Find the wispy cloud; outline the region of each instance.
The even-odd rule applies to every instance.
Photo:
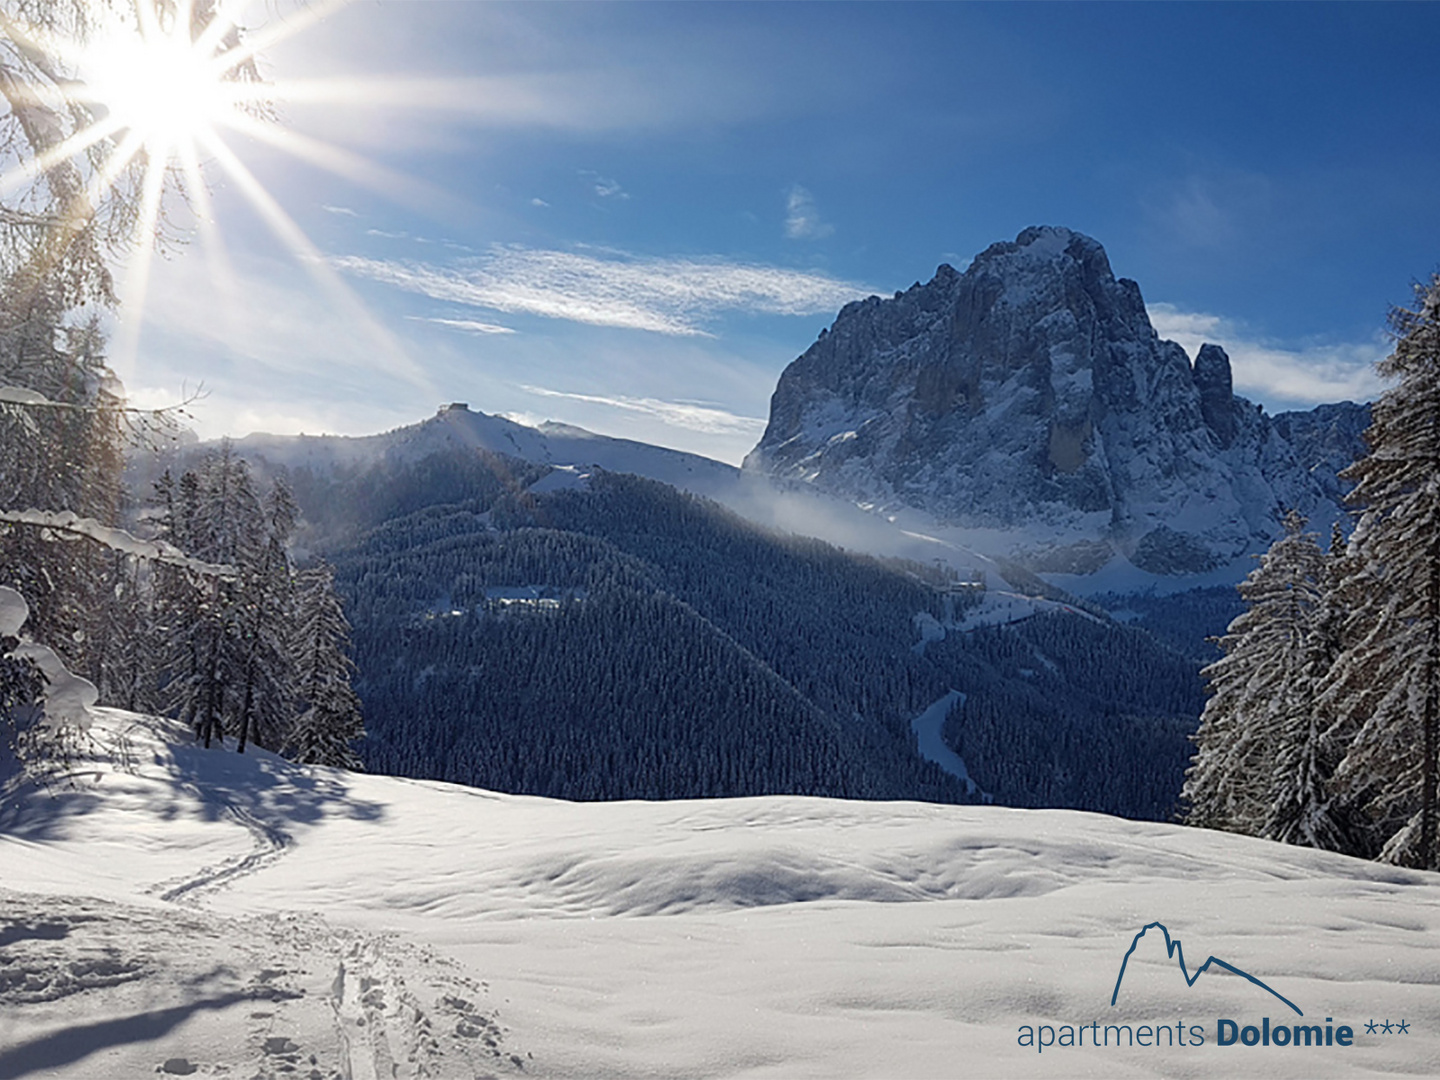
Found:
[[[321,381],[334,378],[337,370],[353,375],[363,370],[392,377],[402,373],[391,356],[378,346],[372,334],[347,311],[327,302],[317,302],[313,283],[299,266],[272,259],[243,258],[234,266],[233,292],[219,287],[205,275],[196,276],[194,266],[180,259],[156,261],[152,298],[143,312],[146,328],[189,341],[192,354],[199,344],[242,363],[250,373],[263,372],[265,380],[282,376],[309,376]],[[429,388],[423,377],[418,385]]]
[[[512,334],[517,333],[514,329],[501,325],[471,320],[437,317],[412,316],[405,316],[405,318],[412,321],[429,323],[474,334],[490,335],[501,334]]]
[[[628,200],[630,196],[617,180],[603,176],[591,170],[581,170],[579,175],[589,185],[596,196],[602,199]]]
[[[551,204],[539,197],[533,197],[530,201],[531,206],[539,208],[548,208]]]
[[[1255,232],[1257,223],[1265,221],[1272,212],[1275,198],[1271,181],[1259,174],[1239,171],[1189,175],[1171,185],[1150,192],[1143,201],[1144,212],[1152,224],[1169,241],[1200,250],[1219,251],[1243,242]]]
[[[763,419],[741,416],[722,409],[690,402],[674,402],[651,398],[637,398],[615,395],[610,396],[581,394],[522,384],[521,389],[539,396],[564,399],[605,406],[654,417],[669,425],[711,434],[757,437],[764,431],[767,422]]]
[[[332,260],[338,269],[441,301],[602,326],[634,329],[669,335],[710,336],[701,324],[722,312],[798,315],[832,312],[849,301],[869,295],[873,290],[818,274],[759,265],[710,260],[629,257],[623,253],[591,254],[496,245],[482,256],[449,266],[348,256]]]
[[[335,205],[322,204],[322,210],[335,215],[355,217],[359,217],[359,214],[351,208]]]
[[[809,190],[797,184],[789,190],[786,201],[787,213],[785,221],[785,235],[792,239],[820,239],[833,235],[834,227],[821,219],[813,196]]]
[[[1170,228],[1186,243],[1196,247],[1219,248],[1232,239],[1236,230],[1230,213],[1222,208],[1211,191],[1198,182],[1192,181],[1173,195],[1164,212]]]
[[[1374,399],[1385,387],[1374,369],[1374,364],[1388,353],[1388,346],[1380,337],[1368,342],[1318,345],[1289,348],[1255,338],[1231,320],[1213,314],[1187,311],[1163,302],[1146,305],[1152,324],[1161,337],[1178,342],[1193,359],[1202,343],[1219,344],[1230,357],[1235,391],[1277,406],[1302,406],[1345,400],[1364,401]]]

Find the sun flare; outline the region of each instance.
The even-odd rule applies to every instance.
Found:
[[[37,76],[31,85],[8,88],[11,105],[44,122],[30,126],[44,135],[31,158],[11,159],[0,177],[0,197],[61,179],[71,236],[113,205],[129,209],[129,234],[138,241],[123,261],[117,291],[122,313],[110,359],[123,378],[136,360],[155,246],[146,237],[164,238],[187,216],[199,233],[219,299],[217,316],[240,306],[206,177],[218,170],[331,298],[366,328],[393,369],[417,379],[417,370],[247,165],[230,137],[262,143],[370,187],[399,191],[406,183],[355,154],[289,130],[276,120],[275,105],[287,95],[259,74],[256,57],[349,4],[350,0],[302,0],[283,18],[273,13],[261,29],[247,29],[240,21],[248,0],[138,0],[120,5],[97,0],[72,0],[85,32],[68,37],[62,20],[24,26],[0,5],[0,33],[17,55],[56,59],[33,66]]]
[[[156,245],[196,230],[214,288],[216,317],[224,319],[243,308],[210,189],[210,178],[221,175],[289,254],[300,263],[330,300],[365,330],[375,345],[372,362],[419,385],[425,382],[421,369],[365,306],[244,159],[246,145],[262,144],[398,201],[436,206],[447,200],[427,186],[335,144],[292,130],[280,121],[279,108],[290,100],[352,106],[359,86],[397,105],[415,106],[410,79],[262,78],[257,58],[351,4],[352,0],[268,0],[259,27],[241,21],[253,0],[66,0],[45,16],[22,19],[26,5],[0,0],[0,94],[9,105],[13,127],[34,152],[9,155],[0,139],[0,196],[42,206],[47,196],[60,206],[57,236],[67,245],[91,228],[104,233],[115,268],[116,327],[109,362],[123,379],[134,373]],[[458,85],[426,102],[437,106],[467,97]],[[37,248],[36,259],[53,266],[56,248]]]
[[[113,34],[86,51],[86,83],[94,106],[116,124],[120,132],[133,135],[153,158],[165,159],[209,135],[232,118],[247,95],[238,92],[233,76],[234,69],[204,36],[194,41],[187,27],[175,25],[173,18],[169,27],[158,26],[149,33]]]

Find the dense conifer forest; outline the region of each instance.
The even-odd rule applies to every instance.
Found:
[[[1152,819],[1172,814],[1203,698],[1196,663],[1141,630],[1085,613],[1045,616],[1011,626],[960,632],[955,624],[973,598],[934,567],[854,555],[818,541],[766,532],[711,503],[646,479],[598,472],[582,487],[536,495],[525,490],[535,475],[496,454],[367,472],[371,506],[395,505],[394,485],[418,501],[417,468],[454,480],[433,490],[459,499],[401,514],[357,535],[354,499],[343,522],[325,515],[356,478],[291,477],[308,518],[332,523],[316,540],[331,560],[354,627],[355,657],[369,736],[359,747],[368,769],[513,791],[581,799],[694,797],[780,793],[965,801],[983,797],[918,754],[911,719],[954,688],[964,694],[944,729],[987,798],[1009,805],[1074,806]],[[922,643],[917,615],[951,626],[944,640]]]

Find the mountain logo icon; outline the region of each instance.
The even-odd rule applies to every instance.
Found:
[[[1150,930],[1159,929],[1164,937],[1168,957],[1175,958],[1181,973],[1189,986],[1193,986],[1200,976],[1214,965],[1240,976],[1272,995],[1302,1017],[1304,1013],[1298,1006],[1261,980],[1233,965],[1212,955],[1190,975],[1184,959],[1182,943],[1179,938],[1172,938],[1167,928],[1161,922],[1153,922],[1144,926],[1134,937],[1122,960],[1111,1000],[1112,1007],[1116,1004],[1129,960],[1139,943]]]

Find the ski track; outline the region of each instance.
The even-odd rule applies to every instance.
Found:
[[[106,900],[0,891],[0,1014],[6,1021],[0,1044],[0,1080],[45,1075],[88,1080],[156,1075],[244,1076],[245,1080],[438,1080],[524,1073],[528,1060],[506,1045],[510,1033],[486,1002],[490,990],[450,959],[391,934],[373,934],[331,925],[319,916],[290,912],[239,920],[188,907],[137,907]]]
[[[497,1011],[484,1005],[489,986],[470,977],[456,962],[399,936],[332,925],[318,915],[290,912],[241,920],[212,913],[202,903],[207,896],[279,862],[293,846],[289,832],[227,801],[223,812],[251,835],[252,851],[149,886],[143,893],[177,907],[176,916],[104,900],[0,891],[0,1014],[20,1018],[0,1042],[0,1080],[34,1075],[91,1078],[107,1054],[106,1075],[127,1077],[148,1048],[156,1060],[142,1071],[162,1075],[230,1075],[239,1067],[253,1080],[433,1080],[524,1074],[531,1056],[513,1052]],[[212,1039],[185,1037],[180,1022],[225,1010],[246,1010],[245,1038],[229,1055]],[[313,1045],[316,1033],[329,1030],[334,1039]],[[174,998],[176,1005],[156,1011],[154,1003]],[[129,1054],[116,1072],[114,1053]]]
[[[196,904],[204,893],[217,890],[242,877],[250,875],[279,860],[285,853],[291,842],[291,837],[282,829],[259,820],[247,811],[228,802],[225,806],[226,813],[249,832],[255,845],[253,851],[201,869],[192,875],[159,883],[145,890],[165,901]]]

